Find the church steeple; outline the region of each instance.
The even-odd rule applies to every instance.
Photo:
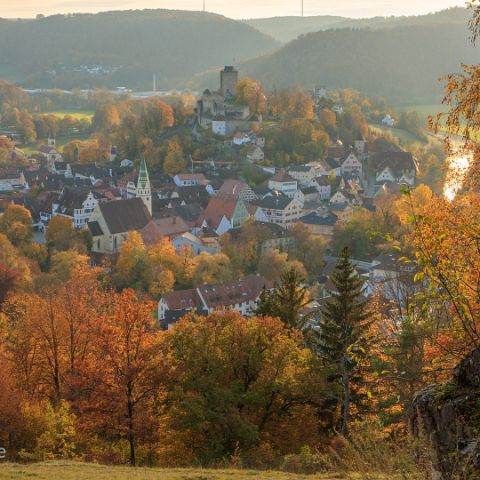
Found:
[[[136,197],[141,198],[149,211],[150,215],[152,215],[152,205],[151,186],[148,172],[145,160],[145,158],[142,158],[139,172],[136,190]]]

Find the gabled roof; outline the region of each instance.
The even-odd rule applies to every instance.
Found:
[[[169,310],[182,310],[186,309],[190,310],[196,308],[201,307],[202,303],[200,298],[197,293],[197,289],[188,289],[190,290],[174,291],[167,294],[163,297],[163,301],[168,305]]]
[[[277,224],[267,222],[253,221],[250,225],[264,232],[268,232],[269,239],[277,239],[293,237],[289,230]],[[238,240],[245,229],[245,227],[243,226],[229,230],[228,234],[233,241]]]
[[[142,231],[146,229],[151,227],[154,232],[160,235],[168,237],[181,234],[185,232],[189,231],[189,227],[181,217],[173,216],[169,217],[157,218],[150,221]]]
[[[303,194],[306,195],[314,194],[318,194],[318,190],[313,186],[309,187],[307,187],[300,189]]]
[[[281,182],[295,182],[296,180],[283,170],[280,170],[273,176],[269,179],[270,181]]]
[[[203,223],[203,220],[207,222],[209,226],[216,229],[224,216],[228,219],[231,220],[235,211],[238,202],[241,201],[232,197],[212,197],[210,200],[205,210],[199,219],[199,224]]]
[[[93,237],[94,236],[102,236],[104,233],[100,226],[100,224],[96,221],[92,222],[88,222],[88,227]]]
[[[292,199],[284,195],[281,196],[275,195],[271,196],[267,196],[262,199],[256,200],[251,203],[265,209],[283,210],[287,208],[294,199]]]
[[[306,173],[311,171],[313,167],[312,166],[297,164],[292,164],[294,165],[290,165],[288,169],[289,172],[301,172]]]
[[[108,227],[110,234],[115,234],[143,229],[151,219],[150,215],[147,208],[141,198],[130,199],[101,203],[99,205],[101,213]]]
[[[266,282],[263,277],[255,275],[250,275],[240,280],[212,285],[201,285],[197,290],[209,308],[227,307],[228,306],[257,300]]]
[[[330,185],[330,181],[328,177],[328,176],[323,175],[315,178],[316,183],[320,186],[328,186]]]
[[[62,192],[58,201],[59,205],[57,211],[59,213],[73,217],[75,209],[81,209],[90,192],[87,190],[82,190],[75,188],[66,187]]]
[[[386,168],[390,168],[393,173],[397,176],[401,176],[402,173],[406,171],[417,171],[417,165],[411,153],[402,151],[400,152],[381,152],[374,155],[374,164],[376,167],[377,172],[381,172]]]
[[[299,222],[309,225],[320,225],[333,226],[338,222],[338,217],[332,213],[329,213],[325,215],[322,215],[316,212],[312,212],[304,216],[299,219]]]
[[[230,196],[238,198],[242,192],[246,190],[251,190],[248,184],[244,182],[239,180],[229,179],[224,182],[218,192],[218,196]]]

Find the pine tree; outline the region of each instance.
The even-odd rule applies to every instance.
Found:
[[[287,325],[294,328],[303,328],[308,318],[302,315],[302,311],[308,306],[309,302],[307,287],[303,286],[304,279],[300,273],[293,267],[284,270],[281,276],[280,283],[275,285],[274,289],[270,291],[264,288],[261,294],[256,311],[256,315],[278,317]]]
[[[340,403],[341,411],[339,422],[339,430],[342,435],[347,436],[351,406],[359,400],[358,384],[361,380],[361,360],[365,358],[370,324],[367,303],[362,294],[362,282],[350,261],[348,247],[343,249],[340,261],[331,277],[336,291],[321,310],[321,318],[316,338],[316,345],[317,353],[332,370],[331,381],[337,385],[339,394],[336,400]]]

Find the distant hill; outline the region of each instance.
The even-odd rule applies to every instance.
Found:
[[[297,83],[309,88],[319,84],[332,89],[347,87],[362,91],[368,94],[383,96],[396,103],[438,103],[442,90],[438,78],[452,72],[458,71],[461,63],[471,64],[480,62],[480,49],[472,47],[466,24],[446,23],[375,30],[369,29],[347,29],[331,30],[308,34],[286,45],[276,52],[247,62],[240,66],[241,73],[261,80],[267,89],[282,88]]]
[[[464,8],[453,8],[426,15],[397,17],[379,17],[356,19],[337,16],[319,16],[303,17],[295,16],[245,20],[247,24],[285,44],[303,34],[332,29],[347,28],[371,28],[375,29],[392,28],[401,26],[427,25],[431,24],[454,23],[466,25],[471,15],[471,11]]]
[[[198,71],[247,60],[272,51],[279,46],[278,42],[243,23],[210,13],[163,10],[138,10],[95,14],[57,15],[31,20],[0,20],[0,77],[20,82],[23,86],[64,88],[124,85],[131,88],[142,89],[151,88],[153,74],[157,73],[157,87],[162,88],[173,88],[181,85]],[[88,72],[85,66],[100,66],[100,69],[91,68]]]
[[[295,39],[302,34],[335,28],[344,22],[353,21],[353,19],[339,16],[313,16],[309,17],[288,16],[284,17],[278,17],[244,20],[247,24],[283,43],[286,43]]]

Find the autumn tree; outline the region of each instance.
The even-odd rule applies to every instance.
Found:
[[[141,235],[134,231],[129,233],[128,237],[121,245],[116,263],[112,280],[117,289],[132,288],[141,290],[145,290],[145,279],[146,271],[148,267],[146,250]]]
[[[29,242],[30,242],[33,237],[33,221],[30,212],[22,206],[18,205],[10,205],[0,218],[0,232],[4,233],[12,243],[14,246],[20,246]]]
[[[91,246],[91,236],[88,230],[78,230],[74,228],[72,220],[69,218],[61,216],[55,216],[50,221],[47,227],[45,235],[48,247],[50,251],[57,251],[76,250],[80,252],[86,252]]]
[[[361,363],[366,351],[368,341],[367,334],[370,324],[367,304],[362,293],[363,284],[350,261],[348,248],[344,248],[338,265],[331,277],[335,290],[332,297],[327,300],[321,311],[321,318],[316,336],[316,351],[331,370],[331,380],[338,388],[338,394],[337,399],[340,406],[340,413],[338,425],[339,432],[344,436],[348,435],[352,405],[358,405],[361,376]]]
[[[245,104],[249,106],[250,112],[253,114],[263,114],[266,110],[266,96],[261,82],[253,79],[249,77],[245,77],[238,82],[237,87],[237,92],[236,101],[241,104]]]
[[[165,173],[174,175],[182,172],[186,170],[187,165],[182,148],[177,139],[170,139],[167,143],[163,169]]]
[[[192,281],[194,286],[198,286],[204,284],[208,284],[221,283],[232,279],[232,272],[229,258],[224,253],[212,254],[214,255],[203,252],[194,259],[194,267],[192,275]]]
[[[161,379],[161,369],[156,367],[158,352],[156,348],[156,332],[152,329],[154,304],[141,302],[132,290],[125,289],[122,293],[113,295],[112,307],[100,317],[96,330],[96,337],[94,359],[88,366],[87,375],[92,390],[88,398],[90,416],[86,420],[91,432],[101,436],[113,435],[117,438],[127,440],[129,447],[129,463],[134,467],[137,463],[137,448],[145,442],[146,446],[155,436],[155,423],[153,416],[155,394]]]
[[[296,443],[300,445],[317,442],[320,424],[315,421],[315,407],[321,405],[324,397],[324,378],[314,356],[302,346],[302,337],[297,331],[289,329],[279,320],[268,317],[246,319],[233,312],[219,312],[202,319],[192,316],[176,324],[176,328],[167,333],[162,348],[162,355],[171,371],[166,387],[159,454],[172,464],[189,464],[194,457],[204,465],[230,456],[236,451],[248,453],[268,441],[275,451],[281,451],[282,445]]]

